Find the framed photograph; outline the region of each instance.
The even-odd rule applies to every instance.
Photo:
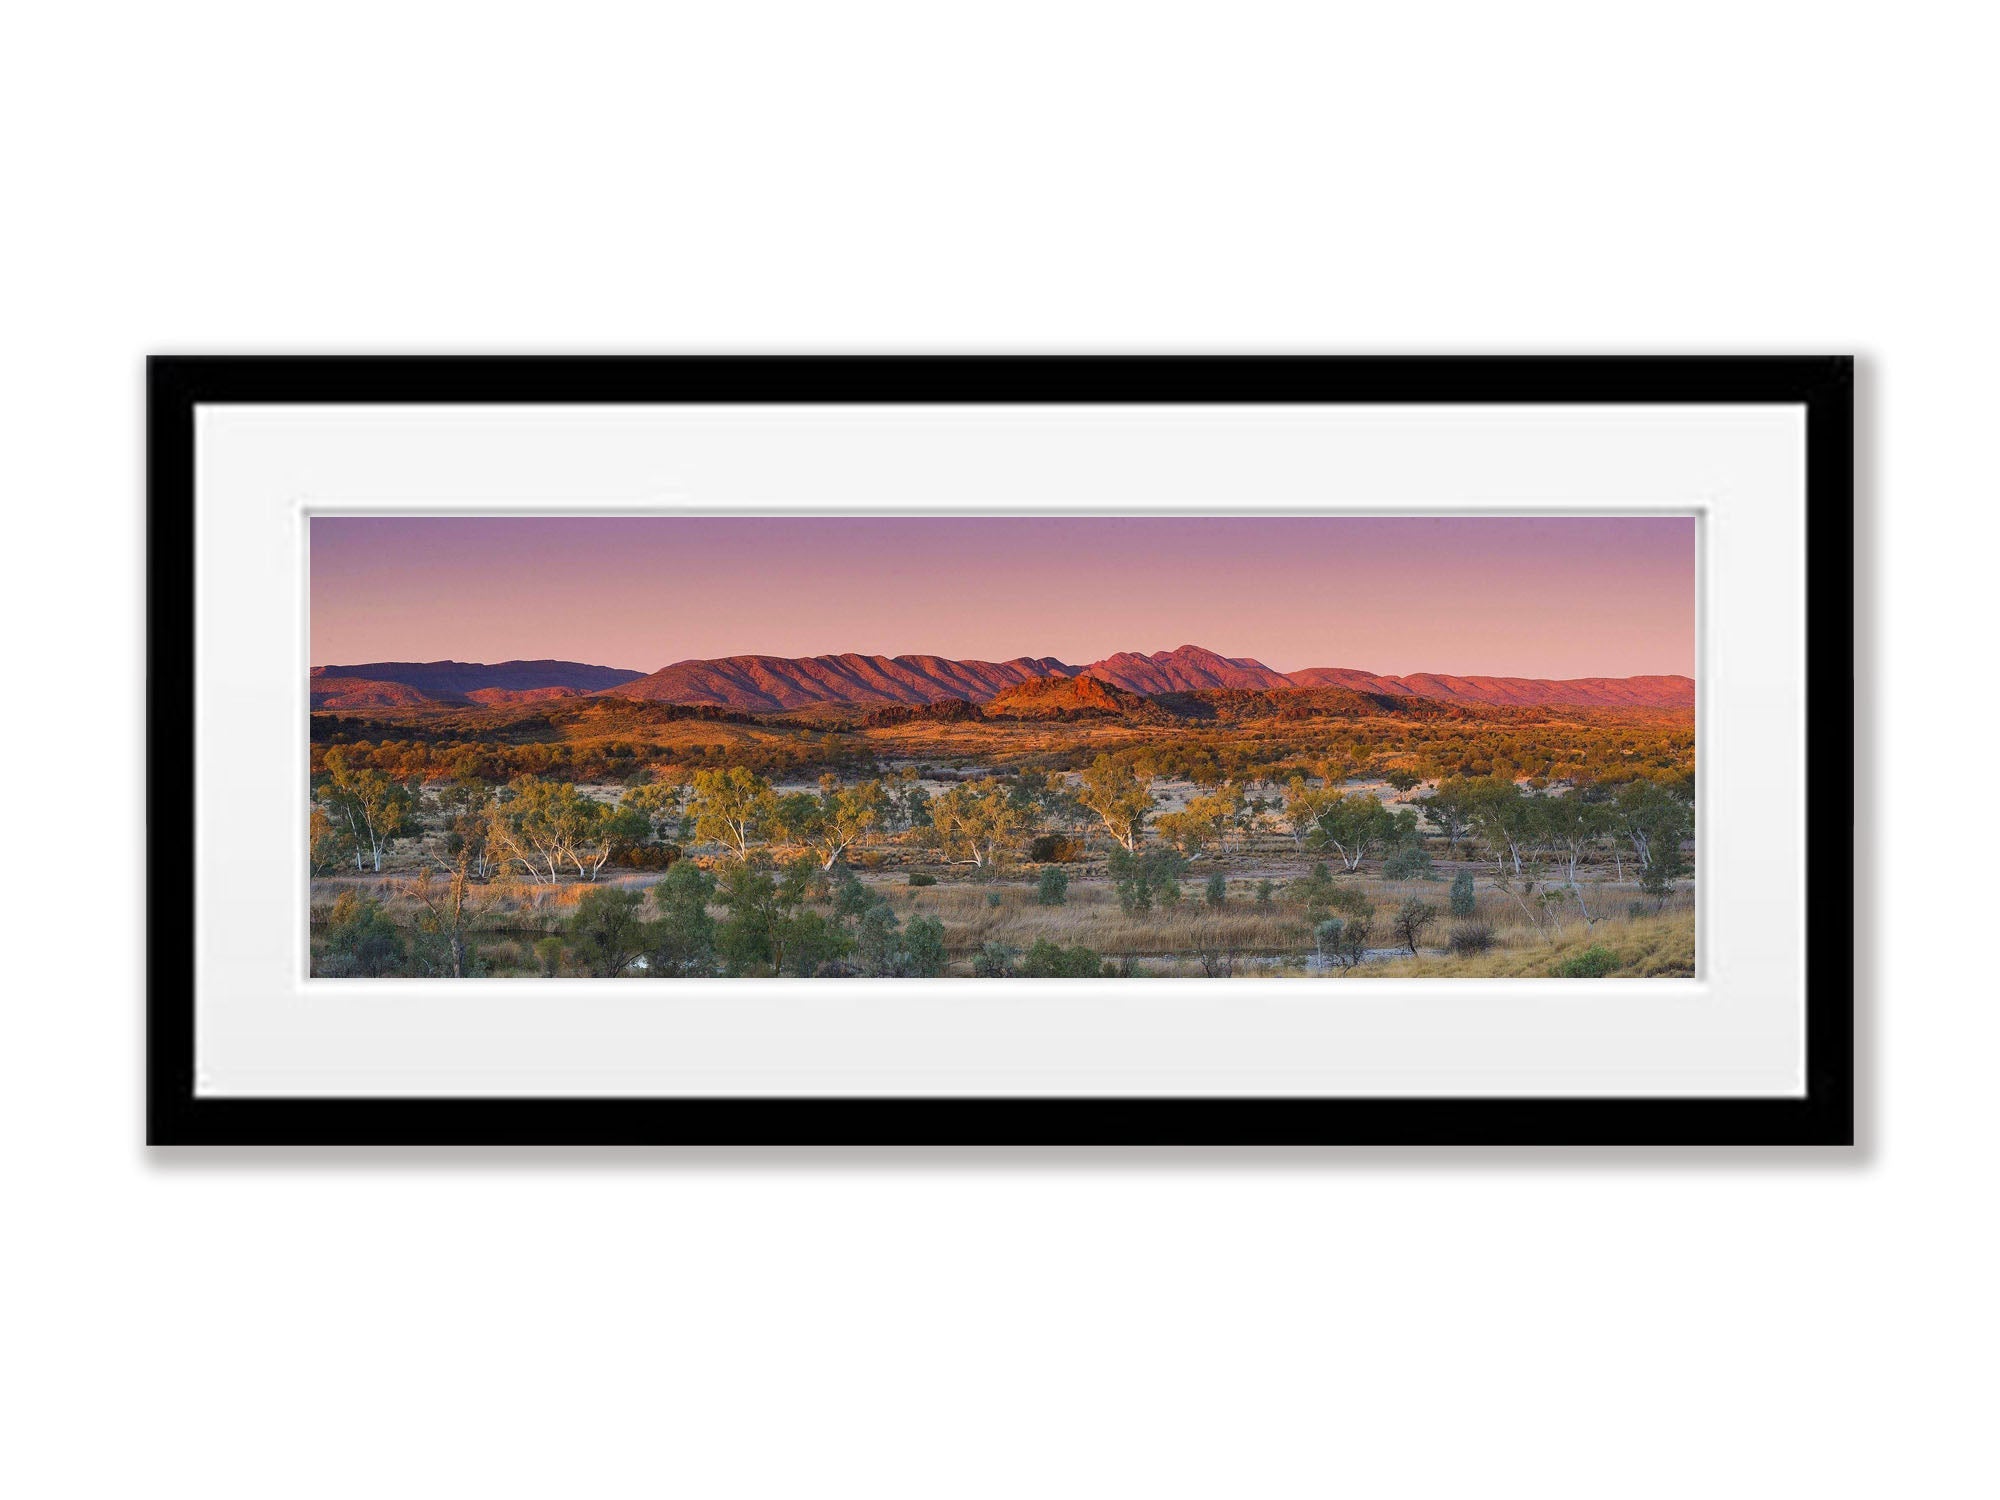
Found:
[[[1110,1144],[1850,1144],[1853,1136],[1852,883],[1807,857],[1849,836],[1852,774],[1852,367],[1846,358],[160,358],[150,362],[149,1133],[153,1143]]]

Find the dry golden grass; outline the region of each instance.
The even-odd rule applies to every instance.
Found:
[[[1133,913],[1123,911],[1109,883],[1072,883],[1064,905],[1039,906],[1032,886],[955,884],[915,889],[887,882],[876,887],[890,898],[899,916],[932,915],[944,922],[948,950],[957,956],[972,953],[988,942],[1023,950],[1040,938],[1069,947],[1080,943],[1108,957],[1192,955],[1205,948],[1262,954],[1303,954],[1310,946],[1310,934],[1297,911],[1283,907],[1257,908],[1248,897],[1235,897],[1219,912],[1206,907],[1195,888],[1174,906]]]
[[[991,880],[929,862],[922,850],[894,851],[940,876],[935,886],[910,887],[901,867],[863,873],[863,878],[904,920],[923,914],[942,920],[954,974],[969,974],[971,957],[989,942],[1022,953],[1039,940],[1086,947],[1145,976],[1203,975],[1202,953],[1233,955],[1229,971],[1239,975],[1340,975],[1318,961],[1307,914],[1285,887],[1311,866],[1284,841],[1267,835],[1233,848],[1228,856],[1197,861],[1184,882],[1182,901],[1141,912],[1124,912],[1099,860],[1071,868],[1066,902],[1046,907],[1036,901],[1035,867],[1016,867]],[[1534,929],[1517,903],[1492,885],[1489,866],[1479,868],[1474,920],[1492,926],[1496,946],[1486,954],[1455,956],[1444,950],[1456,921],[1448,913],[1449,879],[1389,881],[1374,873],[1337,876],[1339,885],[1361,889],[1375,913],[1370,957],[1355,973],[1364,977],[1547,977],[1552,966],[1594,945],[1608,948],[1617,960],[1610,977],[1686,976],[1694,973],[1696,926],[1692,889],[1680,891],[1662,913],[1630,914],[1641,895],[1634,883],[1592,878],[1585,883],[1592,910],[1607,914],[1587,929],[1571,904],[1557,903],[1558,920],[1547,935]],[[538,936],[559,932],[590,885],[507,880],[477,888],[473,931],[499,970],[532,968],[529,948]],[[339,891],[354,890],[386,904],[391,919],[409,926],[419,909],[402,890],[411,870],[313,882],[312,916],[318,928]],[[1394,956],[1390,923],[1397,908],[1414,895],[1440,912],[1420,957]],[[1205,905],[1202,882],[1217,868],[1228,877],[1228,901],[1219,911]],[[608,873],[604,883],[643,888],[659,877]],[[1267,878],[1275,885],[1271,905],[1256,904],[1255,886]]]
[[[1695,971],[1696,922],[1691,904],[1655,915],[1605,917],[1587,931],[1575,922],[1553,941],[1545,941],[1523,928],[1510,933],[1510,941],[1481,956],[1425,955],[1369,965],[1362,971],[1372,977],[1549,977],[1554,966],[1598,945],[1611,951],[1618,963],[1605,978],[1691,977]]]

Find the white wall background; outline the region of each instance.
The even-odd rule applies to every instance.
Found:
[[[1951,785],[1986,773],[1996,463],[1992,21],[1963,5],[1141,6],[596,6],[415,5],[46,6],[10,15],[0,105],[0,489],[7,506],[6,969],[0,1254],[0,1488],[23,1495],[854,1494],[1955,1494],[1991,1489],[1996,1018],[1976,933],[1993,884]],[[726,350],[1854,351],[1864,355],[1864,664],[1880,713],[1864,731],[1864,1063],[1872,1145],[1854,1156],[1244,1154],[751,1157],[655,1155],[147,1157],[140,1122],[141,355],[149,351]]]

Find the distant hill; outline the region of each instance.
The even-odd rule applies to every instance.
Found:
[[[567,686],[547,686],[530,688],[509,688],[497,687],[473,689],[464,696],[473,703],[490,706],[526,703],[541,703],[582,696],[578,688]]]
[[[498,705],[593,693],[660,703],[713,706],[751,713],[773,713],[813,707],[922,708],[1003,702],[998,717],[1057,718],[1089,713],[1131,715],[1135,708],[1096,696],[1107,691],[1152,698],[1194,694],[1282,694],[1303,689],[1357,694],[1384,707],[1389,700],[1421,700],[1467,706],[1692,709],[1696,684],[1686,676],[1597,677],[1561,680],[1440,674],[1382,675],[1352,668],[1318,667],[1285,674],[1251,658],[1230,658],[1198,646],[1152,653],[1121,652],[1081,667],[1049,657],[1018,657],[1001,663],[926,655],[884,656],[853,653],[796,658],[751,655],[680,661],[650,674],[566,661],[371,663],[313,668],[312,701],[315,709],[382,709],[433,703]],[[1061,681],[1094,682],[1064,695]],[[1322,695],[1310,707],[1323,712],[1336,700]]]
[[[643,676],[639,672],[569,661],[545,660],[509,660],[490,664],[448,660],[428,662],[379,662],[314,667],[311,672],[312,707],[331,709],[408,706],[428,702],[459,704],[474,702],[491,704],[516,700],[510,695],[533,694],[589,693],[614,688]]]
[[[1296,685],[1340,687],[1362,693],[1410,696],[1459,703],[1532,707],[1550,706],[1692,708],[1695,702],[1695,683],[1686,676],[1600,677],[1558,680],[1483,676],[1466,677],[1425,673],[1408,676],[1383,676],[1345,668],[1310,668],[1287,675]]]
[[[1100,681],[1092,674],[1073,677],[1046,677],[1033,679],[1002,690],[983,706],[985,717],[1036,721],[1114,718],[1131,721],[1167,721],[1173,716],[1149,698]]]
[[[316,710],[366,709],[416,706],[436,701],[418,689],[400,683],[338,675],[323,675],[325,669],[315,669],[310,684],[311,707]]]
[[[746,656],[680,662],[616,689],[620,696],[672,702],[708,703],[754,711],[781,711],[817,704],[923,704],[955,699],[986,701],[1006,687],[1040,677],[1074,675],[1077,669],[1050,658],[1019,658],[1002,663],[923,656],[890,656],[851,654],[802,658]]]
[[[1198,646],[1184,645],[1170,652],[1164,651],[1148,655],[1123,651],[1082,668],[1081,672],[1129,692],[1148,694],[1223,689],[1253,689],[1295,687],[1289,676],[1250,658],[1228,658]]]

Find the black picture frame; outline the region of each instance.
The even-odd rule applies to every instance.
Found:
[[[1852,1145],[1854,1138],[1853,891],[1840,863],[1813,872],[1813,853],[1850,837],[1853,816],[1854,512],[1853,360],[1845,357],[156,357],[148,362],[148,861],[147,1132],[150,1145],[249,1144],[1080,1145]],[[194,622],[195,419],[198,406],[222,403],[805,403],[1781,403],[1805,408],[1807,456],[1807,1088],[1802,1096],[1755,1098],[1470,1097],[1458,1098],[237,1098],[196,1093],[195,897],[184,863],[195,827]]]

